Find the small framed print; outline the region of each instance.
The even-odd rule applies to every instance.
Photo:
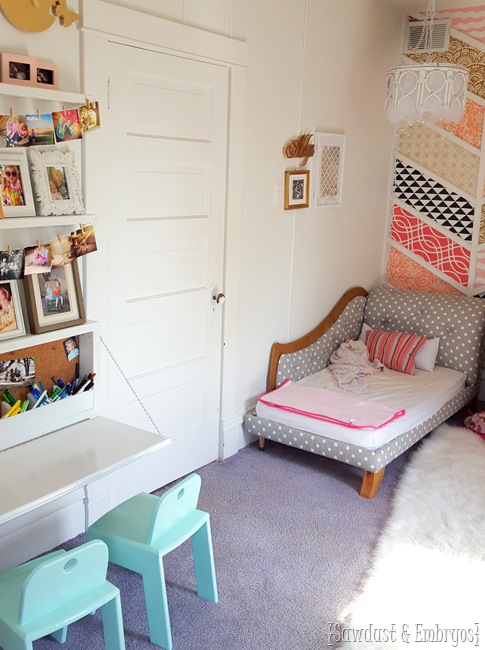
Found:
[[[309,170],[294,170],[285,172],[284,206],[284,210],[293,209],[305,208],[309,207]]]
[[[7,53],[1,53],[1,81],[5,83],[28,86],[35,86],[36,70],[36,59],[33,57]]]
[[[0,281],[0,341],[6,339],[22,336],[26,333],[23,318],[17,283],[16,281]]]
[[[314,134],[315,150],[312,165],[312,178],[313,182],[312,193],[312,207],[323,207],[340,205],[342,202],[342,194],[345,138],[344,134],[333,134],[316,132]]]
[[[35,84],[41,87],[53,89],[58,89],[58,68],[56,64],[50,62],[38,61],[36,63],[36,69]]]
[[[57,267],[45,273],[29,275],[25,276],[24,281],[27,310],[29,317],[31,334],[38,334],[80,324],[85,322],[85,312],[81,289],[79,273],[76,259],[71,264]]]
[[[84,214],[85,210],[82,199],[80,180],[73,151],[44,150],[31,147],[29,153],[34,191],[38,208],[38,214],[44,216],[53,215]]]
[[[35,207],[31,185],[27,160],[26,151],[20,148],[9,150],[0,150],[0,156],[1,202],[5,217],[35,216]]]

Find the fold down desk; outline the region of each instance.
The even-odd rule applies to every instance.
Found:
[[[142,491],[150,492],[164,485],[163,461],[161,454],[171,439],[102,417],[94,417],[0,452],[0,572],[51,549],[82,532],[100,516],[123,501]]]

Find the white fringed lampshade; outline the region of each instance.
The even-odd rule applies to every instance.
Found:
[[[408,125],[418,122],[431,123],[437,123],[443,120],[449,122],[458,122],[461,118],[465,109],[468,77],[468,70],[463,66],[445,63],[411,63],[392,68],[388,71],[386,108],[388,117],[391,123],[400,123]]]

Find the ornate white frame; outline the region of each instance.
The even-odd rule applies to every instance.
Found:
[[[78,170],[75,161],[75,155],[72,150],[62,151],[52,149],[44,150],[31,147],[29,153],[32,177],[38,212],[40,216],[75,214],[84,214],[85,210],[82,199],[81,186]],[[53,200],[50,192],[48,172],[48,167],[62,167],[67,184],[69,195],[69,199],[59,200]]]

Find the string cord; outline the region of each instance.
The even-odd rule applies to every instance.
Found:
[[[163,435],[156,424],[133,387],[130,382],[128,378],[122,369],[120,365],[110,350],[101,335],[99,338],[106,351],[126,383],[144,412],[154,427],[157,433],[161,436]]]

